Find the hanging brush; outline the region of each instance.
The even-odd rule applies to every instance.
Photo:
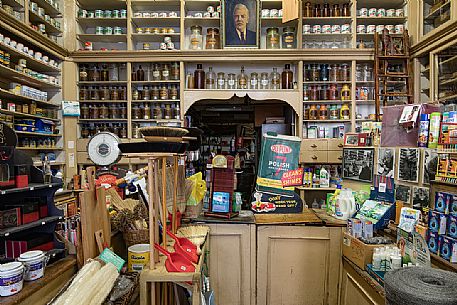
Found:
[[[183,128],[172,127],[160,126],[150,126],[146,127],[143,127],[139,129],[139,130],[144,137],[169,137],[174,138],[176,137],[181,138],[189,133],[189,131]]]

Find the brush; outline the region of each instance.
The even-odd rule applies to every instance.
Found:
[[[197,246],[197,254],[201,254],[201,250],[200,248],[201,246],[205,241],[209,231],[209,227],[205,226],[198,225],[196,226],[188,226],[179,228],[176,235],[179,237],[185,237],[190,240],[193,244]]]
[[[189,131],[183,128],[172,127],[158,126],[150,126],[146,127],[143,127],[139,129],[139,130],[144,137],[181,137],[186,135],[190,132]]]

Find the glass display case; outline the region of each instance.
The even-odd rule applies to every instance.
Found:
[[[422,0],[423,18],[423,35],[425,35],[444,24],[451,19],[451,8],[453,0]]]
[[[435,73],[438,77],[435,77],[436,88],[435,93],[435,98],[444,104],[452,104],[457,102],[457,43],[454,42],[454,44],[449,45],[443,49],[438,51],[435,55],[435,62],[437,65]]]

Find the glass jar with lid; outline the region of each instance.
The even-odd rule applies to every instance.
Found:
[[[119,101],[120,100],[126,100],[127,92],[127,88],[125,87],[119,87],[118,92]]]
[[[108,86],[104,86],[100,91],[100,100],[109,100],[110,98],[110,91]]]
[[[328,99],[331,100],[337,100],[339,99],[339,95],[338,88],[336,84],[332,84],[329,86],[328,93]]]
[[[308,86],[306,85],[304,85],[303,90],[303,100],[306,101],[310,100],[310,90]]]
[[[304,67],[304,81],[308,81],[307,82],[311,81],[311,65],[309,64],[305,64]]]
[[[169,93],[168,88],[166,84],[162,84],[161,88],[160,89],[160,98],[161,100],[165,100],[169,99]]]
[[[279,49],[280,47],[280,40],[279,29],[275,27],[276,28],[269,28],[267,29],[266,42],[266,49]]]
[[[79,67],[79,80],[80,82],[84,82],[88,81],[88,77],[89,75],[87,65],[85,65],[81,64]]]
[[[225,74],[224,72],[221,72],[217,73],[217,89],[225,89],[226,82],[225,78]]]
[[[241,69],[240,73],[237,78],[237,88],[240,89],[248,89],[248,77],[246,73],[245,74],[244,66],[242,66]]]
[[[362,69],[363,69],[362,75],[363,75],[362,81],[372,81],[373,79],[373,68],[368,64],[364,64]]]
[[[277,67],[273,68],[273,71],[270,76],[270,88],[274,90],[277,90],[281,89],[281,78],[279,72],[277,72]]]
[[[328,100],[329,98],[329,90],[327,85],[321,85],[320,90],[319,99],[322,100]]]
[[[178,94],[179,96],[178,89],[178,88],[176,84],[172,84],[170,88],[170,93],[169,91],[170,99],[174,100],[178,99]]]
[[[232,89],[232,90],[237,88],[237,86],[236,75],[233,73],[229,73],[227,77],[227,89]]]
[[[145,100],[149,100],[151,99],[150,94],[150,90],[149,86],[144,86],[143,88],[142,99]]]
[[[94,87],[91,87],[90,96],[91,100],[99,100],[99,89],[100,88],[92,86]]]
[[[206,42],[206,49],[220,49],[220,38],[219,29],[215,28],[209,28],[207,29]]]
[[[283,29],[282,40],[282,48],[289,49],[291,49],[296,48],[295,29],[295,27],[286,27]]]
[[[311,85],[310,88],[309,92],[310,100],[315,101],[319,100],[319,86],[315,85]]]
[[[309,109],[309,120],[317,120],[318,118],[318,110],[316,106],[317,105],[312,104]]]
[[[161,79],[161,75],[160,68],[159,64],[155,64],[153,65],[152,74],[152,80],[155,81],[160,81]]]
[[[260,78],[260,89],[266,90],[270,88],[270,83],[269,76],[267,72],[262,72]]]
[[[168,64],[164,64],[161,72],[161,80],[169,80],[170,78],[170,69]]]
[[[216,89],[216,76],[215,71],[214,73],[211,66],[210,68],[209,66],[208,71],[206,74],[206,79],[205,81],[206,87],[204,88],[209,89]]]
[[[139,91],[138,89],[134,89],[132,92],[132,100],[139,100]]]
[[[86,103],[82,103],[81,108],[80,106],[81,112],[81,119],[88,119],[90,114],[89,113],[89,107]]]
[[[319,112],[319,120],[326,120],[328,117],[328,110],[326,105],[325,104],[321,104],[323,105],[320,105]]]
[[[99,108],[99,113],[100,111],[99,118],[102,119],[108,119],[109,117],[109,111],[107,106],[105,105],[107,104],[101,104],[101,106]]]
[[[171,66],[171,79],[174,80],[179,80],[180,78],[180,63],[178,62],[173,62]]]
[[[197,25],[195,25],[191,27],[190,44],[190,49],[193,50],[202,50],[203,48],[203,42],[202,31],[202,27]]]
[[[351,92],[350,88],[348,84],[344,84],[342,87],[341,92],[341,100],[345,101],[350,100],[351,100]]]
[[[356,81],[364,81],[364,73],[362,64],[356,64]]]
[[[320,72],[319,65],[317,64],[311,64],[311,70],[310,77],[311,81],[320,81]]]
[[[171,105],[167,104],[165,107],[164,112],[164,119],[170,119],[172,118],[172,114]]]
[[[158,100],[160,97],[160,90],[158,86],[157,85],[153,85],[151,89],[151,93],[150,93],[152,101],[153,100]]]
[[[127,108],[125,104],[122,104],[120,108],[120,118],[123,119],[127,119]]]
[[[134,104],[132,107],[132,118],[135,119],[141,119],[141,112],[139,107],[138,104]]]
[[[119,95],[119,93],[117,87],[112,87],[110,90],[110,100],[120,100]]]
[[[143,118],[147,120],[148,118],[149,120],[151,115],[151,111],[150,104],[149,103],[145,103],[144,106]]]
[[[330,66],[329,77],[329,81],[334,82],[335,82],[339,80],[339,65],[337,64],[331,64]]]
[[[350,81],[351,77],[351,73],[349,65],[350,64],[344,63],[340,65],[340,76],[339,80],[342,81]]]
[[[109,66],[109,79],[112,81],[119,81],[119,68],[118,64],[115,63],[111,63]]]
[[[162,119],[162,113],[160,105],[157,102],[155,105],[154,103],[153,112],[153,119]]]
[[[93,104],[95,105],[92,105],[90,112],[90,118],[93,119],[99,119],[99,106],[97,104]]]
[[[254,72],[252,72],[250,76],[250,82],[249,89],[251,89],[255,90],[259,89],[259,84],[258,73]]]
[[[80,86],[79,91],[79,100],[88,100],[90,99],[88,87],[84,86]]]
[[[329,79],[329,65],[327,64],[321,64],[320,67],[320,80],[323,81],[328,81]]]

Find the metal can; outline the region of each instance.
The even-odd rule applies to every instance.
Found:
[[[107,35],[112,35],[113,33],[113,28],[111,27],[105,27],[104,30],[104,34]]]
[[[167,48],[167,44],[165,42],[161,42],[160,45],[160,50],[166,50]]]
[[[332,26],[330,25],[322,25],[322,26],[321,30],[323,34],[330,34],[332,31]]]
[[[377,9],[375,8],[370,8],[368,11],[368,17],[376,17],[377,15]]]
[[[123,34],[122,29],[121,27],[114,27],[114,35],[119,35]]]
[[[396,9],[395,12],[396,17],[403,17],[404,15],[404,10],[400,8],[401,9]]]
[[[211,14],[211,17],[214,18],[220,18],[220,12],[215,12]]]
[[[376,28],[376,32],[378,33],[382,33],[383,29],[384,31],[385,26],[383,25],[377,25]]]
[[[103,10],[97,9],[99,10],[95,10],[95,18],[103,18],[104,15]]]
[[[279,9],[278,12],[278,17],[282,17],[283,15],[283,9]]]
[[[167,28],[167,33],[170,34],[175,33],[175,32],[174,28]]]
[[[159,15],[160,18],[166,18],[168,16],[166,12],[160,12]]]
[[[278,17],[278,9],[272,9],[271,8],[269,17],[274,18]]]
[[[214,7],[212,6],[208,6],[207,8],[207,12],[212,13],[215,11]]]
[[[38,4],[35,2],[31,2],[30,4],[30,8],[32,12],[37,13],[38,9]]]
[[[38,28],[39,32],[40,32],[44,34],[46,33],[46,25],[44,24],[38,24]]]
[[[336,25],[332,25],[331,28],[331,33],[340,34],[341,32],[341,26],[337,24]]]
[[[360,8],[359,11],[359,17],[368,17],[368,9],[366,8]]]
[[[159,34],[160,32],[159,28],[152,28],[152,34]]]
[[[395,34],[403,34],[404,32],[404,25],[402,24],[397,24],[399,25],[395,25]]]
[[[359,34],[363,34],[367,32],[367,29],[365,25],[357,25],[357,33]]]
[[[303,34],[310,34],[311,32],[311,25],[306,24],[304,25],[303,26]]]
[[[367,28],[367,33],[370,34],[374,34],[376,30],[376,25],[368,25]]]
[[[150,50],[150,43],[143,43],[143,50]]]
[[[159,18],[159,13],[157,12],[152,12],[151,14],[151,18]]]
[[[169,12],[169,17],[173,17],[174,18],[178,17],[178,16],[177,12]]]
[[[268,18],[270,15],[270,10],[268,9],[262,9],[261,13],[261,17],[264,18]]]
[[[115,18],[120,18],[120,11],[118,10],[113,10],[112,17]]]
[[[390,9],[386,10],[386,16],[389,17],[395,17],[395,14],[396,10],[394,9]]]
[[[126,9],[122,9],[120,12],[121,14],[121,18],[127,18],[127,10]]]
[[[40,17],[44,17],[45,13],[45,12],[44,8],[38,7],[38,11],[37,9],[38,14]]]
[[[144,29],[144,33],[149,34],[151,33],[151,28],[148,27]]]
[[[96,35],[103,35],[104,33],[104,28],[100,26],[97,26],[95,32]]]
[[[204,12],[203,15],[204,18],[211,18],[211,16],[212,14],[208,12]]]
[[[87,10],[81,9],[78,11],[78,17],[81,18],[87,18]]]
[[[351,25],[349,24],[343,24],[341,27],[341,33],[345,34],[349,34],[351,31]]]
[[[384,8],[380,8],[378,9],[377,10],[377,17],[385,17],[386,15],[386,10]]]
[[[112,18],[112,11],[110,10],[105,10],[104,13],[104,17],[107,18]]]
[[[95,14],[94,11],[87,11],[87,18],[95,18]]]
[[[85,42],[84,45],[84,49],[90,51],[94,50],[93,49],[93,43],[91,42]]]
[[[320,34],[322,30],[321,27],[321,25],[314,25],[312,28],[313,33],[318,34]]]
[[[396,32],[394,32],[395,30],[394,25],[385,25],[386,30],[387,29],[390,34],[394,34]]]
[[[137,28],[136,29],[136,33],[141,34],[143,33],[143,28],[139,27]]]
[[[164,38],[164,42],[167,43],[172,41],[170,36],[165,36]]]
[[[134,12],[133,17],[136,18],[142,18],[142,13],[140,12]]]
[[[194,12],[194,17],[197,18],[202,18],[203,16],[204,15],[200,12],[196,12],[195,14]]]
[[[168,51],[169,50],[174,50],[175,49],[174,44],[174,43],[170,41],[171,42],[168,42],[166,43]]]
[[[160,33],[163,34],[167,34],[167,28],[160,28]]]

